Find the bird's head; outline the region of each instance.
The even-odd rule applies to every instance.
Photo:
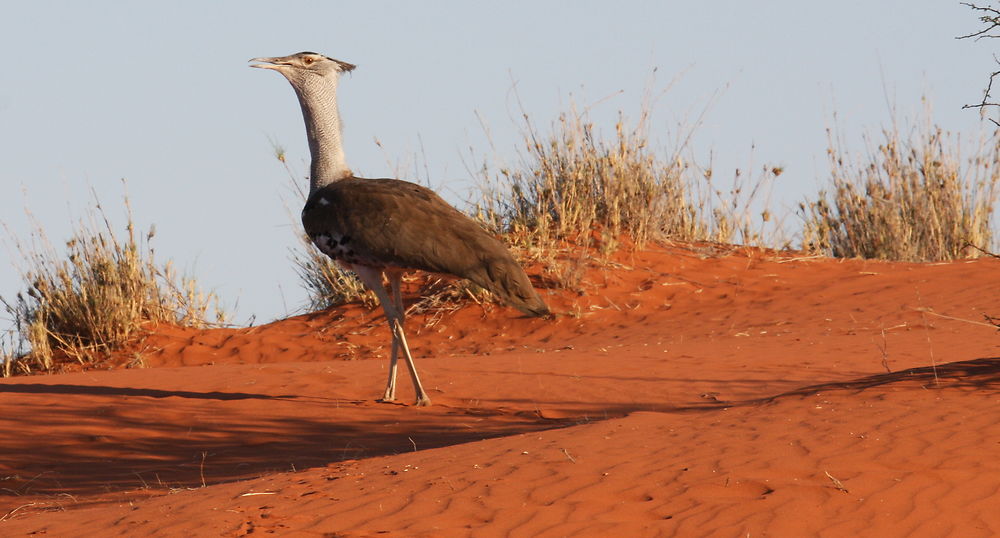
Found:
[[[348,72],[354,69],[355,65],[312,52],[300,52],[289,56],[277,57],[264,57],[251,59],[250,62],[255,62],[250,67],[275,70],[285,76],[293,85],[297,86],[303,83],[311,77],[335,77],[341,73]]]

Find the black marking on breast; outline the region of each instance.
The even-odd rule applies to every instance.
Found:
[[[358,253],[355,249],[345,247],[351,240],[351,236],[338,236],[334,234],[322,233],[316,233],[308,235],[316,247],[324,254],[334,260],[353,265],[359,264],[368,266],[377,269],[384,269],[387,265],[379,260],[373,259]]]
[[[312,241],[320,248],[322,249],[330,246],[331,237],[326,234],[316,234],[311,237]]]

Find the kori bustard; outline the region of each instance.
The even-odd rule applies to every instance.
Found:
[[[393,401],[395,397],[398,352],[403,352],[416,393],[416,405],[424,406],[432,403],[421,383],[403,331],[404,313],[400,288],[402,272],[414,269],[466,278],[496,295],[508,304],[531,316],[549,316],[549,309],[534,289],[525,272],[502,244],[471,219],[450,205],[431,190],[413,183],[395,179],[371,179],[354,177],[345,161],[336,93],[340,74],[354,70],[354,65],[312,52],[303,52],[287,56],[251,59],[252,67],[274,70],[283,75],[295,90],[304,118],[311,156],[309,196],[302,212],[302,221],[307,235],[322,252],[356,274],[366,286],[374,291],[384,311],[391,334],[391,354],[388,379],[381,401]],[[389,290],[383,285],[383,273],[388,280]]]

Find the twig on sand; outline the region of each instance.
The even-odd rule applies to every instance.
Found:
[[[950,320],[963,322],[971,324],[996,328],[997,327],[996,323],[991,322],[996,318],[992,318],[989,316],[984,314],[984,315],[990,323],[979,322],[977,321],[960,318],[938,313],[927,307],[914,307],[912,310]]]
[[[882,345],[875,344],[881,353],[882,357],[882,365],[888,373],[891,373],[891,369],[888,363],[888,358],[887,347],[888,347],[886,335],[886,330],[884,326],[881,329],[881,333]]]
[[[207,452],[202,450],[201,454],[202,456],[199,470],[200,474],[201,482],[201,487],[203,488],[207,487],[204,472],[204,466],[205,460],[207,456]]]
[[[573,463],[577,463],[575,459],[565,448],[561,448],[562,453]]]
[[[824,471],[825,475],[832,481],[836,489],[845,493],[849,493],[849,490],[844,486],[842,482],[833,476],[828,472]]]
[[[4,515],[0,518],[0,522],[5,521],[9,518],[15,513],[23,508],[33,506],[40,503],[32,502],[30,503],[24,504],[13,509],[9,511]]]
[[[818,255],[804,256],[784,258],[775,261],[780,264],[814,260],[824,258],[828,258],[828,256],[822,255],[816,254]]]

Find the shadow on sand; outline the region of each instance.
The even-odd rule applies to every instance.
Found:
[[[8,506],[30,495],[72,495],[191,487],[256,477],[266,473],[323,466],[338,462],[446,446],[624,416],[633,411],[702,412],[734,407],[760,405],[783,399],[833,391],[861,391],[888,385],[916,390],[957,388],[979,390],[1000,390],[1000,358],[985,358],[867,376],[854,380],[810,385],[762,398],[739,401],[702,401],[679,405],[596,402],[591,406],[577,402],[532,402],[500,401],[484,402],[476,409],[437,406],[417,411],[408,407],[341,400],[233,392],[198,392],[63,384],[9,383],[0,384],[0,422],[6,434],[0,441],[0,496]],[[558,408],[564,403],[575,411],[552,417],[536,409]]]

